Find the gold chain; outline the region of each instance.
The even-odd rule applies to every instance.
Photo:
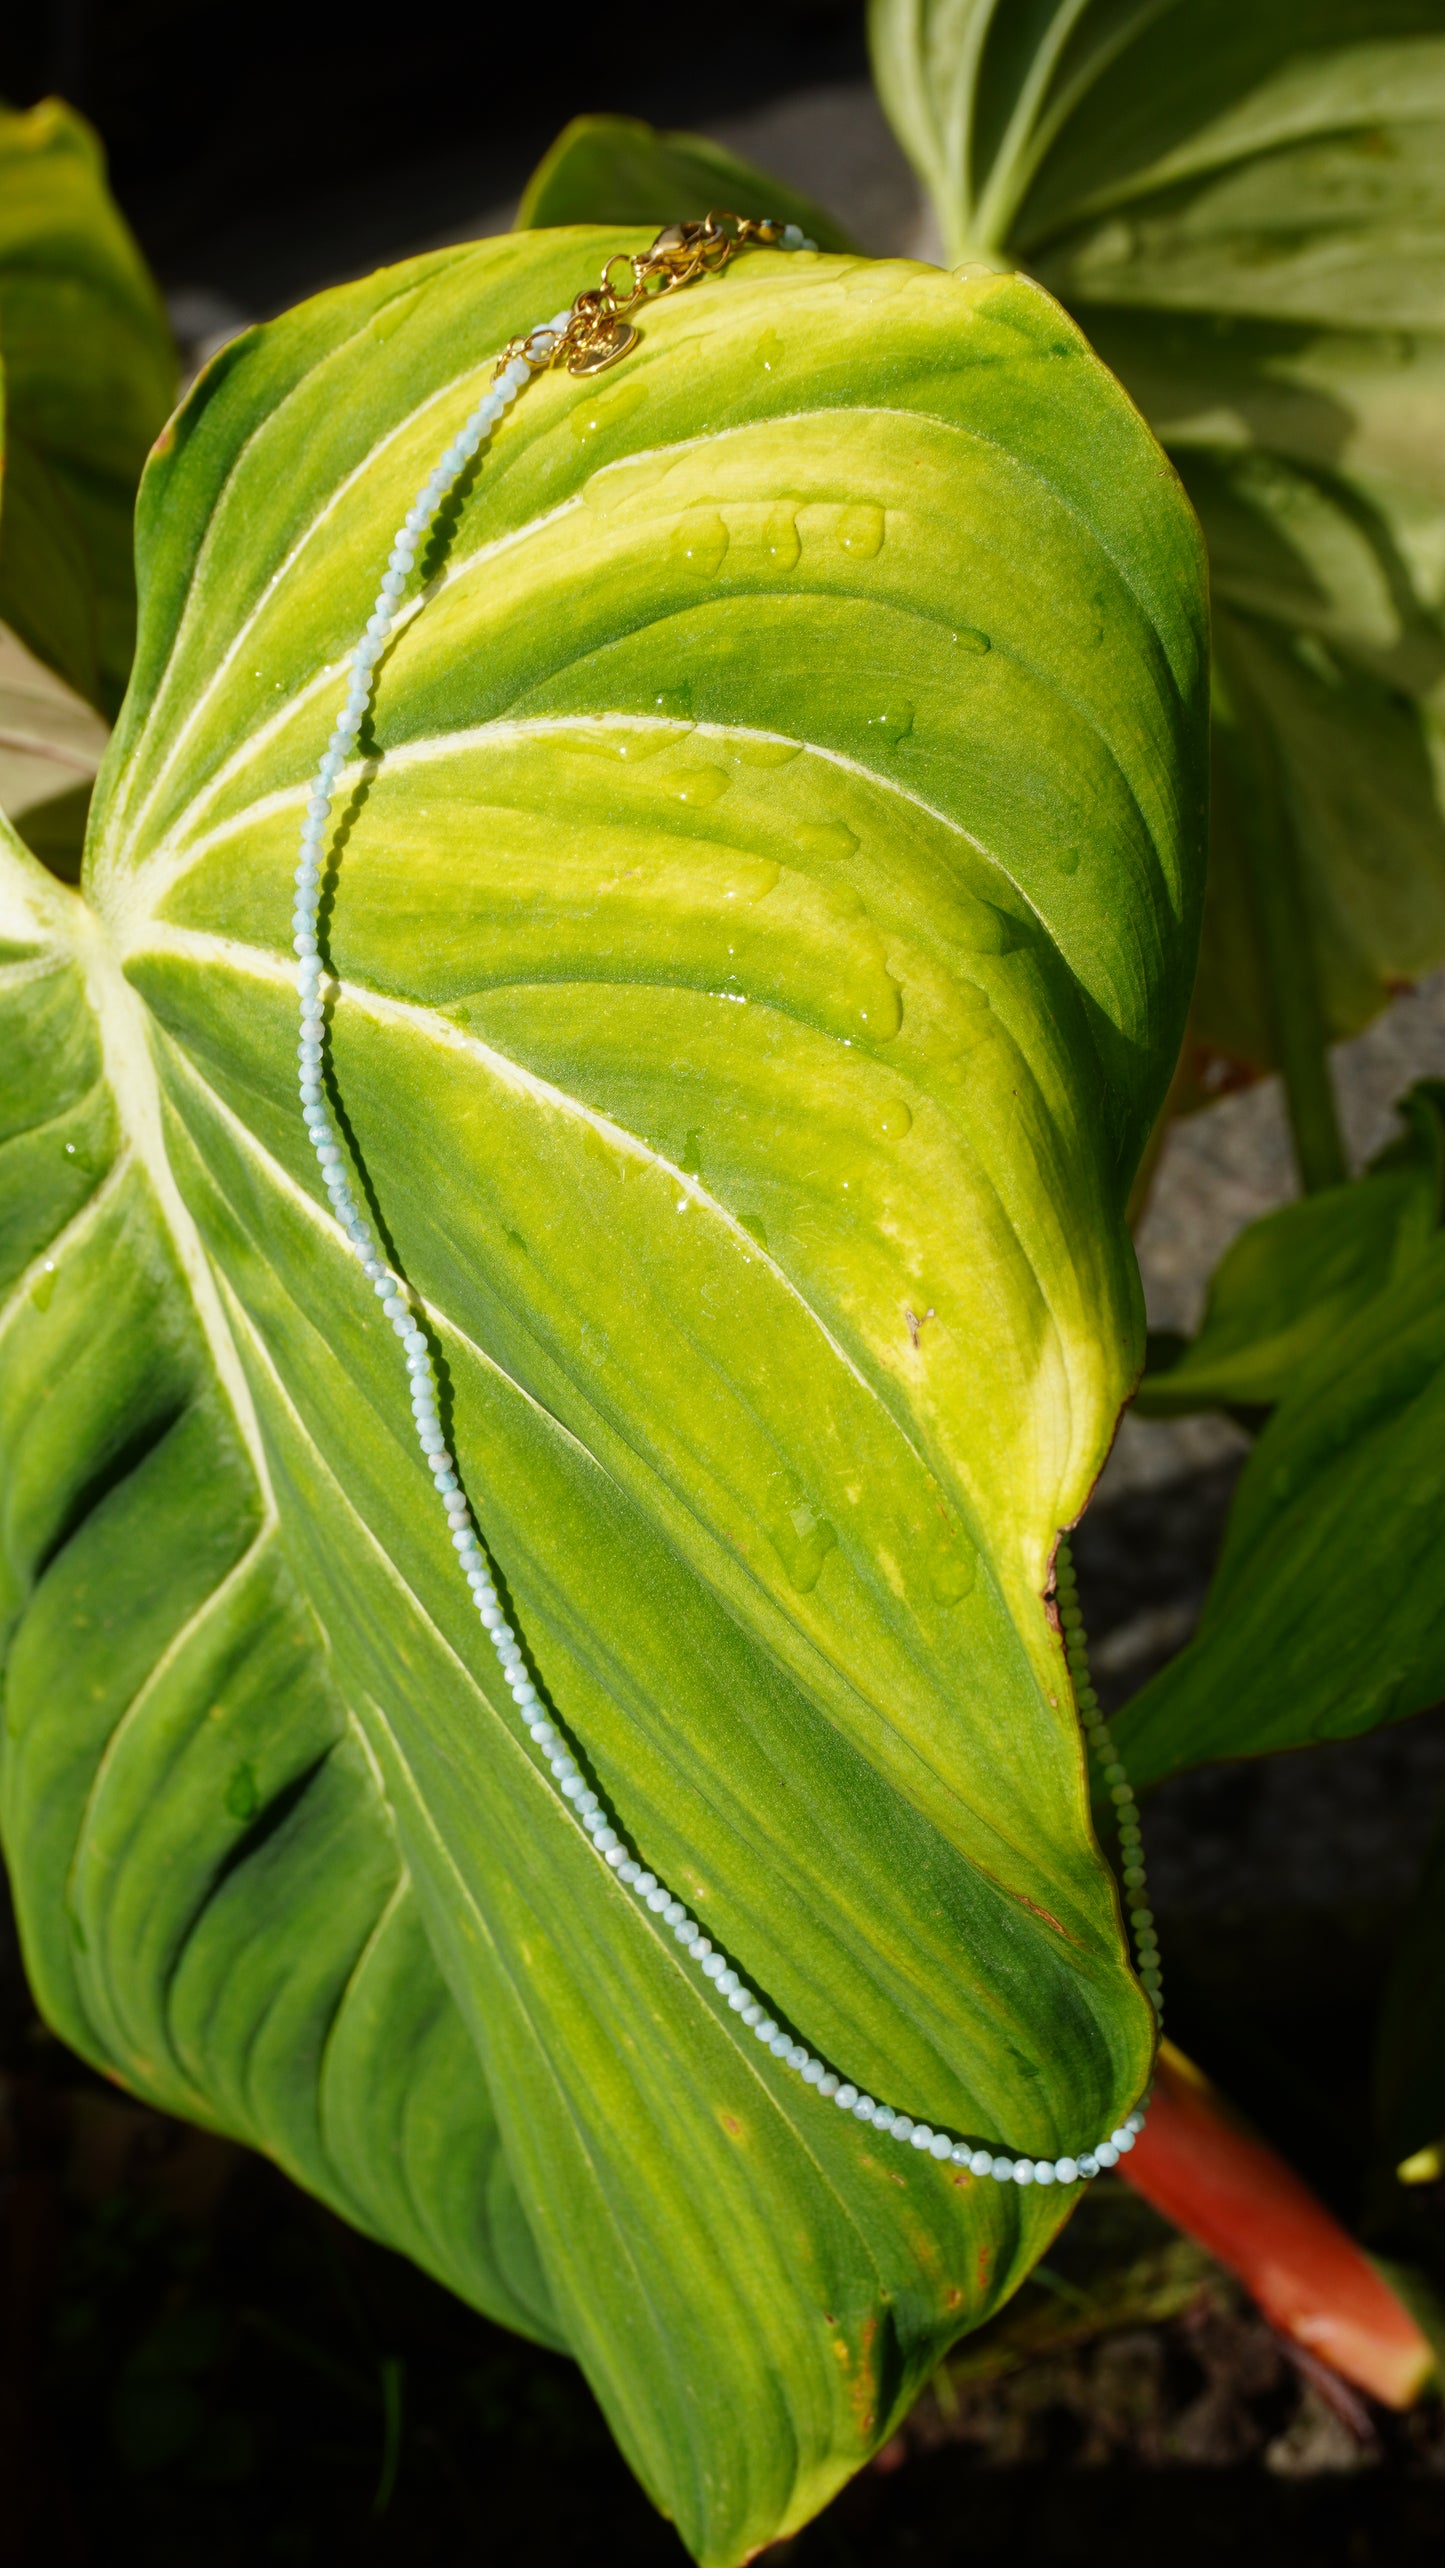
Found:
[[[642,254],[615,253],[604,265],[599,286],[578,294],[563,331],[538,330],[512,341],[497,360],[497,373],[519,358],[536,373],[561,363],[575,376],[593,375],[613,365],[636,345],[640,334],[630,316],[648,300],[655,300],[706,275],[720,274],[739,251],[750,244],[773,247],[782,241],[784,224],[770,219],[743,218],[725,211],[711,211],[704,219],[668,224]]]

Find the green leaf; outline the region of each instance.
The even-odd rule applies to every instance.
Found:
[[[124,693],[134,639],[132,518],[139,472],[176,396],[176,360],[160,300],[143,260],[106,187],[102,151],[88,124],[53,98],[22,114],[0,107],[0,346],[5,378],[4,504],[0,525],[0,613],[34,655],[110,718]]]
[[[1445,1544],[1440,1511],[1440,1456],[1445,1447],[1445,1239],[1437,1230],[1427,1248],[1345,1325],[1334,1325],[1299,1371],[1243,1468],[1219,1564],[1194,1640],[1115,1719],[1119,1751],[1138,1785],[1200,1761],[1347,1737],[1423,1709],[1445,1692]]]
[[[707,138],[684,132],[662,132],[639,119],[610,115],[575,117],[556,138],[524,189],[517,215],[517,229],[583,223],[663,225],[680,220],[700,220],[713,210],[797,223],[820,249],[847,253],[857,246],[825,208]]]
[[[1423,1081],[1402,1104],[1407,1135],[1384,1154],[1364,1181],[1320,1192],[1253,1222],[1231,1246],[1211,1281],[1205,1317],[1198,1336],[1166,1370],[1145,1372],[1134,1404],[1142,1415],[1167,1418],[1213,1407],[1268,1408],[1287,1395],[1303,1368],[1334,1342],[1342,1326],[1428,1254],[1445,1212],[1445,1084]]]
[[[1027,11],[984,0],[872,0],[873,57],[884,104],[934,197],[952,258],[1006,254],[1056,292],[1128,387],[1179,466],[1208,537],[1227,733],[1221,777],[1194,1031],[1198,1044],[1252,1068],[1284,1067],[1309,1183],[1344,1175],[1322,1047],[1368,1024],[1399,984],[1445,960],[1445,748],[1439,732],[1445,640],[1439,565],[1445,540],[1445,23],[1435,0],[1203,0],[1053,0]]]
[[[0,624],[0,809],[16,824],[26,842],[59,877],[74,882],[78,877],[92,786],[109,733],[93,710]]]
[[[1201,563],[1193,521],[1129,404],[1037,288],[909,266],[758,253],[647,312],[640,348],[600,384],[540,376],[440,525],[384,659],[327,891],[337,1097],[385,1230],[435,1332],[457,1458],[540,1680],[622,1827],[799,2036],[916,2116],[1040,2153],[1106,2130],[1148,2076],[1152,2017],[1128,1969],[1047,1593],[1056,1534],[1083,1506],[1139,1358],[1142,1313],[1121,1206],[1179,1041],[1198,923],[1205,679]],[[302,811],[395,526],[504,344],[645,234],[532,232],[426,258],[327,295],[223,350],[182,410],[142,488],[137,674],[98,788],[83,904],[14,856],[9,1004],[17,1091],[4,1437],[14,1598],[2,1812],[30,1963],[51,2020],[133,2086],[248,2135],[480,2302],[568,2343],[639,2474],[700,2559],[729,2563],[810,2516],[887,2433],[950,2341],[1006,2298],[1058,2225],[1068,2198],[976,2181],[839,2116],[754,2041],[592,1849],[522,1730],[469,1606],[414,1440],[394,1338],[330,1219],[295,1107],[290,880]]]

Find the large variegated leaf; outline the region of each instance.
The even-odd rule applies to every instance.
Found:
[[[541,1681],[627,1832],[791,2025],[872,2091],[952,2129],[1039,2152],[1084,2143],[1138,2095],[1151,2018],[1127,1967],[1047,1594],[1055,1535],[1082,1507],[1141,1353],[1140,1298],[1120,1208],[1178,1041],[1198,925],[1204,672],[1198,535],[1166,464],[1068,321],[1037,287],[894,264],[757,253],[647,315],[641,348],[611,377],[536,381],[441,526],[382,666],[325,898],[338,1104],[383,1226],[435,1329],[455,1450]],[[829,2109],[749,2038],[567,1816],[478,1635],[415,1445],[393,1337],[330,1223],[294,1105],[289,876],[303,803],[394,524],[503,343],[640,236],[542,231],[430,258],[337,292],[227,347],[202,379],[142,488],[138,672],[98,790],[83,905],[15,855],[8,867],[12,1254],[4,1322],[11,1644],[3,1812],[31,1968],[51,2018],[132,2086],[244,2133],[479,2301],[575,2351],[637,2470],[700,2558],[730,2563],[813,2512],[888,2430],[946,2343],[1009,2292],[1065,2207],[919,2158]]]
[[[1028,11],[992,0],[872,0],[875,62],[886,107],[933,193],[954,258],[1005,250],[1060,294],[1177,458],[1209,538],[1225,711],[1211,887],[1195,1019],[1199,1040],[1258,1068],[1282,1061],[1291,1080],[1297,1134],[1312,1183],[1343,1173],[1317,1059],[1320,1041],[1364,1026],[1397,984],[1445,958],[1445,744],[1445,6],[1430,0],[1053,0]]]
[[[137,247],[107,189],[101,148],[88,124],[53,98],[20,115],[0,105],[0,349],[5,385],[3,514],[0,518],[0,613],[35,655],[109,718],[125,689],[135,635],[132,521],[139,471],[176,395],[176,359],[160,300]]]

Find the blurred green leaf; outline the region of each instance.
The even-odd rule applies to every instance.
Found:
[[[1056,1535],[1086,1501],[1139,1355],[1142,1315],[1123,1202],[1179,1043],[1201,893],[1206,654],[1198,529],[1136,414],[1047,296],[1018,279],[751,251],[722,278],[656,304],[618,377],[539,376],[440,525],[388,647],[326,898],[338,1096],[391,1241],[436,1334],[455,1450],[538,1677],[629,1834],[785,2018],[879,2096],[1040,2153],[1109,2127],[1146,2080],[1154,2033],[1088,1816],[1081,1745],[1047,1593]],[[627,237],[538,229],[419,260],[326,295],[224,349],[180,413],[142,488],[137,673],[98,787],[82,901],[11,847],[5,861],[3,1555],[10,1640],[0,1798],[30,1971],[51,2021],[127,2084],[261,2145],[341,2211],[581,2360],[627,2455],[700,2558],[729,2564],[811,2515],[890,2430],[949,2342],[1001,2303],[1060,2224],[1069,2194],[979,2182],[840,2116],[751,2038],[559,1800],[478,1630],[413,1434],[392,1331],[332,1223],[296,1108],[292,878],[299,821],[395,527],[503,343],[572,294]]]
[[[1329,1333],[1298,1370],[1241,1474],[1217,1571],[1194,1640],[1114,1718],[1119,1749],[1138,1785],[1206,1759],[1252,1754],[1353,1735],[1420,1710],[1445,1694],[1445,1522],[1440,1501],[1445,1432],[1445,1237],[1438,1232],[1397,1279]]]
[[[0,810],[12,820],[33,852],[62,880],[77,882],[94,777],[108,739],[108,730],[92,708],[21,645],[16,636],[0,625]]]
[[[1193,1024],[1204,1098],[1228,1064],[1284,1068],[1306,1182],[1326,1185],[1345,1174],[1323,1046],[1368,1024],[1396,987],[1445,959],[1445,569],[1445,12],[1436,0],[1072,0],[1022,9],[991,0],[871,0],[874,65],[886,109],[933,196],[952,260],[1007,254],[1055,291],[1132,393],[1179,466],[1210,542],[1222,717],[1210,887]]]
[[[517,216],[517,229],[585,223],[658,226],[681,220],[700,220],[712,209],[794,222],[823,250],[848,253],[857,246],[826,209],[712,141],[686,132],[661,132],[639,119],[612,115],[575,117],[556,138],[524,189]]]
[[[1251,1223],[1230,1248],[1211,1281],[1205,1316],[1198,1335],[1165,1370],[1145,1372],[1134,1404],[1140,1415],[1172,1417],[1211,1407],[1269,1408],[1285,1397],[1302,1371],[1374,1297],[1409,1272],[1427,1252],[1445,1216],[1445,1083],[1424,1082],[1402,1103],[1406,1136],[1386,1152],[1362,1181],[1324,1190]]]
[[[133,511],[141,467],[176,397],[176,359],[160,300],[145,264],[107,189],[101,147],[86,122],[52,98],[22,114],[0,106],[0,348],[5,380],[4,490],[0,524],[0,614],[31,652],[110,719],[124,694],[134,642]]]

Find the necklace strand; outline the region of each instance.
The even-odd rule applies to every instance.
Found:
[[[600,286],[507,346],[496,360],[488,389],[439,458],[398,530],[371,614],[352,657],[349,690],[310,788],[301,835],[293,917],[300,1013],[298,1055],[301,1111],[337,1222],[401,1344],[416,1435],[445,1515],[460,1570],[525,1730],[553,1776],[558,1797],[608,1866],[760,2043],[819,2097],[900,2144],[998,2182],[1067,2186],[1112,2167],[1132,2148],[1146,2118],[1142,2105],[1089,2149],[1049,2159],[1006,2153],[935,2128],[867,2094],[791,2036],[677,1897],[636,1857],[543,1701],[519,1637],[506,1617],[474,1517],[441,1430],[435,1372],[416,1297],[383,1258],[355,1193],[342,1143],[327,1103],[328,1007],[335,995],[320,954],[319,913],[323,860],[333,803],[373,699],[377,666],[419,553],[442,504],[532,375],[560,362],[575,374],[594,374],[626,354],[639,335],[629,316],[646,301],[720,269],[750,241],[791,251],[814,248],[798,227],[710,214],[705,223],[669,225],[639,258],[609,261]],[[1124,1893],[1142,1984],[1162,2022],[1162,1981],[1134,1798],[1090,1679],[1076,1577],[1067,1540],[1060,1540],[1056,1576],[1059,1618],[1083,1727],[1116,1813]],[[629,270],[619,286],[610,280],[619,265]]]

